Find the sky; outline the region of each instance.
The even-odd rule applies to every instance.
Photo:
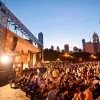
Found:
[[[14,14],[37,38],[39,32],[43,32],[44,38],[44,48],[50,48],[52,44],[56,50],[57,45],[58,47],[59,45],[60,49],[64,49],[64,46],[65,44],[69,44],[70,51],[75,46],[79,47],[77,48],[82,48],[82,43],[81,41],[83,38],[86,39],[86,42],[92,40],[92,36],[95,31],[100,37],[100,26],[99,22],[100,18],[100,0],[1,0]]]

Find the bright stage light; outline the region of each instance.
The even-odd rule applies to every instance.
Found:
[[[1,55],[1,60],[3,63],[7,63],[9,61],[9,57],[5,55],[3,55],[2,57]]]

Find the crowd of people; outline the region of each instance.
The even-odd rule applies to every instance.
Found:
[[[26,96],[28,96],[32,99],[30,100],[100,100],[100,62],[98,61],[94,61],[96,62],[86,62],[80,63],[62,62],[54,62],[46,64],[44,64],[40,67],[35,67],[23,70],[16,76],[16,83],[19,85],[17,86],[26,93]]]

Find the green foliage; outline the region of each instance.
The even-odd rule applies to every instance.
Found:
[[[59,59],[60,52],[54,51],[56,50],[49,49],[45,49],[44,52],[44,61],[53,61],[57,60],[58,57]]]
[[[85,52],[76,52],[69,54],[72,55],[75,59],[75,61],[78,61],[78,59],[82,58],[82,61],[89,61],[90,59],[90,57],[91,53]]]
[[[43,51],[44,57],[44,61],[56,61],[58,58],[62,61],[67,61],[65,60],[76,62],[83,61],[87,61],[93,60],[95,59],[91,59],[90,55],[91,57],[91,53],[85,52],[76,52],[68,54],[71,55],[69,57],[65,57],[64,54],[66,53],[62,52],[57,52],[56,50],[48,49],[44,49]],[[41,52],[40,52],[38,53],[37,54],[37,61],[41,61]],[[98,54],[96,55],[99,60],[100,58],[100,54]],[[96,60],[97,60],[97,59],[96,58]]]

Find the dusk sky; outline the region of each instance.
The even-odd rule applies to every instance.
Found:
[[[64,48],[64,44],[69,44],[71,50],[74,46],[76,46],[82,49],[82,45],[81,41],[84,37],[88,43],[89,40],[90,42],[90,36],[91,38],[94,32],[95,31],[100,37],[100,26],[99,22],[100,18],[100,0],[1,0],[17,17],[37,38],[39,32],[43,32],[44,36],[44,48],[50,48],[52,44],[55,48],[58,46],[62,49]]]

